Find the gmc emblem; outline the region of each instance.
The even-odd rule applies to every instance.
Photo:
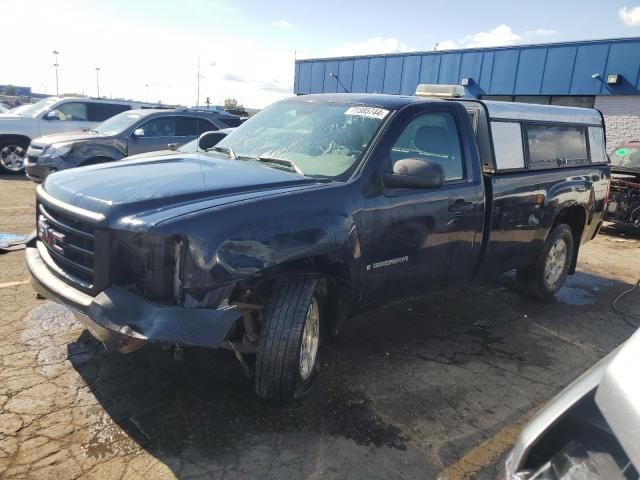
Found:
[[[64,254],[64,250],[60,244],[64,241],[65,237],[64,234],[53,229],[51,227],[44,218],[41,217],[38,221],[38,236],[42,242],[46,244],[59,254]]]

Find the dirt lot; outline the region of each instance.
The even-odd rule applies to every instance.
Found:
[[[552,303],[540,303],[519,297],[507,275],[490,285],[451,290],[372,312],[352,320],[338,340],[325,346],[320,383],[308,399],[285,407],[256,400],[235,359],[226,351],[187,350],[179,363],[161,348],[149,347],[129,355],[106,353],[65,308],[36,298],[29,284],[22,251],[0,256],[0,478],[185,478],[436,479],[488,478],[499,457],[509,448],[524,420],[572,379],[628,337],[634,329],[610,308],[610,301],[640,276],[640,241],[606,233],[582,249],[578,272]],[[0,232],[27,233],[33,228],[34,186],[30,182],[0,177]],[[640,311],[640,294],[623,301],[624,308]]]

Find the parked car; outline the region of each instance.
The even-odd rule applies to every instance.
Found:
[[[7,114],[0,115],[0,173],[21,173],[24,169],[24,161],[27,149],[32,139],[45,135],[56,133],[93,128],[101,122],[121,112],[135,108],[151,107],[154,105],[135,102],[68,97],[49,97],[31,105],[18,107],[21,110],[13,110]]]
[[[239,356],[255,355],[254,387],[260,397],[283,400],[304,396],[316,379],[321,334],[337,333],[342,322],[358,311],[480,277],[518,269],[518,280],[529,294],[544,298],[552,297],[574,270],[581,245],[595,236],[603,221],[610,172],[605,150],[602,117],[597,110],[460,99],[444,99],[374,94],[322,94],[291,98],[271,105],[242,124],[211,149],[218,155],[185,154],[87,167],[53,175],[37,188],[38,238],[28,246],[26,256],[37,292],[70,307],[105,346],[128,351],[146,342],[230,348]]]
[[[225,114],[178,109],[167,110],[148,109],[123,112],[107,120],[91,130],[50,135],[34,139],[28,149],[25,165],[27,175],[36,182],[40,182],[46,178],[49,173],[75,167],[119,160],[125,157],[156,150],[173,149],[196,138],[204,132],[228,128],[228,123],[233,123],[238,117]]]
[[[574,479],[605,480],[638,480],[640,468],[640,391],[638,387],[637,366],[640,362],[640,332],[636,332],[629,340],[582,375],[545,406],[523,429],[517,441],[496,475],[496,480]]]
[[[177,153],[201,153],[214,154],[209,150],[214,146],[233,130],[233,128],[226,128],[213,131],[205,132],[201,136],[174,149],[170,149],[148,152],[126,157],[126,160],[137,160],[151,158],[157,158],[163,156],[174,155]],[[208,135],[213,132],[216,135]]]
[[[612,177],[610,199],[605,217],[607,221],[613,222],[616,226],[631,230],[640,231],[640,141],[634,141],[625,144],[614,150],[611,156],[611,165]]]

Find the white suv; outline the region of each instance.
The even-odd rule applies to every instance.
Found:
[[[132,109],[145,108],[150,108],[156,105],[136,103],[131,102],[68,97],[49,97],[22,109],[17,113],[11,113],[0,114],[0,173],[21,173],[24,169],[24,158],[31,139],[50,134],[76,130],[90,129],[105,120],[121,112]]]

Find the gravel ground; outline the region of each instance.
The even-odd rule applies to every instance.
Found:
[[[339,338],[324,347],[320,383],[306,400],[284,406],[256,400],[236,361],[229,352],[186,349],[183,361],[174,361],[169,351],[149,346],[132,354],[106,353],[64,307],[34,297],[21,251],[0,255],[0,478],[128,478],[209,478],[448,479],[488,478],[501,455],[510,447],[526,419],[575,377],[627,338],[634,329],[609,307],[613,298],[636,281],[640,273],[640,241],[607,231],[582,249],[578,275],[571,277],[554,302],[540,303],[520,297],[512,287],[513,279],[508,274],[487,285],[453,289],[377,310],[350,321]],[[34,228],[34,185],[27,181],[0,177],[0,232],[27,233]],[[623,307],[640,311],[640,294],[624,300]]]

